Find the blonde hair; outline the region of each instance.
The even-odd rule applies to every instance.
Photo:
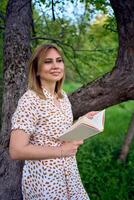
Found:
[[[39,45],[35,50],[29,61],[28,68],[29,66],[28,79],[28,89],[30,89],[36,92],[37,95],[42,99],[46,99],[46,98],[43,92],[41,85],[40,78],[37,74],[40,66],[43,62],[44,61],[44,57],[49,49],[54,49],[59,53],[63,60],[64,63],[64,61],[63,56],[59,49],[54,45],[52,44],[41,44],[43,45]],[[63,81],[65,80],[65,70],[63,76],[60,80],[56,82],[55,91],[58,97],[59,98],[63,98],[63,94],[61,93]]]

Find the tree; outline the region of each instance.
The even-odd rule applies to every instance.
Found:
[[[132,118],[128,129],[128,132],[124,140],[124,142],[122,146],[121,151],[119,155],[119,160],[125,161],[126,158],[129,151],[129,148],[133,138],[134,138],[134,114],[132,114]]]
[[[72,93],[69,97],[72,104],[74,116],[76,118],[82,115],[87,112],[87,107],[89,111],[94,109],[97,110],[128,100],[134,99],[134,85],[133,81],[134,77],[133,73],[134,69],[134,53],[133,55],[134,47],[134,23],[133,18],[134,20],[134,14],[133,10],[134,6],[134,2],[130,0],[125,1],[121,0],[117,1],[115,0],[111,0],[111,5],[113,9],[116,18],[117,26],[119,41],[119,46],[117,59],[114,67],[111,72],[107,73],[100,78],[88,84],[83,86],[79,89]],[[77,99],[77,101],[74,100]]]
[[[23,162],[17,161],[11,161],[9,157],[8,153],[9,133],[11,125],[9,122],[11,119],[11,115],[14,111],[17,104],[18,98],[23,94],[26,89],[27,77],[27,67],[26,63],[30,55],[30,34],[31,30],[32,18],[31,1],[23,0],[17,1],[9,0],[7,7],[6,14],[5,34],[4,47],[4,90],[2,110],[3,115],[3,119],[1,131],[0,152],[0,161],[1,165],[0,172],[0,199],[3,200],[7,199],[12,199],[21,200],[21,177]]]
[[[30,30],[32,22],[31,5],[31,1],[23,0],[17,1],[9,0],[7,8],[4,53],[5,58],[4,63],[4,85],[3,108],[2,106],[3,114],[3,120],[1,132],[0,147],[0,157],[1,161],[0,176],[0,199],[3,200],[14,200],[12,199],[21,200],[21,192],[20,188],[21,174],[23,163],[16,161],[10,161],[8,154],[8,147],[11,115],[15,108],[18,99],[26,89],[26,77],[27,75],[26,62],[30,54]],[[107,73],[98,79],[81,87],[71,94],[69,94],[69,98],[72,104],[73,114],[75,119],[91,110],[98,110],[130,99],[134,99],[134,85],[133,81],[134,77],[134,54],[133,56],[134,48],[134,2],[130,0],[117,0],[111,0],[111,4],[116,18],[119,37],[119,45],[118,56],[114,67],[111,72]],[[19,56],[19,59],[16,55],[16,51]],[[13,98],[11,101],[11,95]]]
[[[3,0],[0,5],[0,49],[4,48],[3,47],[3,42],[4,32],[5,24],[4,26],[5,22],[5,14],[4,12],[6,8],[6,2],[7,1]],[[3,88],[3,83],[2,79],[3,80],[2,76],[3,72],[2,74],[3,64],[3,51],[0,51],[0,129],[1,127],[1,114],[2,110],[1,112],[2,103],[1,98],[2,100]]]

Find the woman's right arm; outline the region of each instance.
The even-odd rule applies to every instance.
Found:
[[[61,147],[55,147],[44,145],[45,146],[34,145],[29,143],[29,136],[24,130],[18,129],[14,129],[11,134],[9,148],[9,152],[11,159],[16,160],[35,160],[46,159],[50,159],[60,157],[72,156],[75,155],[79,146],[79,145],[83,143],[83,141],[64,142]]]

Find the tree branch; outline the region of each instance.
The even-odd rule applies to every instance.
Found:
[[[32,37],[31,40],[50,40],[56,42],[61,43],[66,46],[70,47],[72,50],[76,52],[77,51],[86,51],[93,52],[98,51],[103,52],[107,51],[110,52],[118,49],[114,48],[109,49],[111,48],[107,49],[74,49],[73,46],[70,45],[62,42],[58,39],[56,39],[49,37],[45,37],[35,36],[37,37]]]
[[[46,14],[42,8],[42,6],[40,0],[36,0],[37,3],[39,4],[41,12],[42,12],[42,16],[44,17],[47,29],[48,29],[48,32],[50,30],[49,27],[46,16],[45,17]],[[36,19],[36,21],[37,21],[37,20]]]
[[[37,37],[32,37],[31,40],[49,40],[57,42],[62,42],[60,40],[49,37],[45,37],[35,36]]]
[[[97,51],[102,52],[110,52],[118,49],[112,48],[110,49],[77,49],[74,51],[86,51],[93,52]]]
[[[77,66],[76,60],[75,59],[76,55],[75,54],[75,50],[72,48],[73,53],[74,57],[74,62],[71,60],[67,54],[62,46],[63,45],[58,44],[62,49],[62,50],[64,53],[66,57],[69,61],[75,68],[76,71],[80,77],[83,82],[84,80],[84,78],[81,74]],[[70,47],[71,47],[71,46],[70,45]]]
[[[53,21],[55,21],[55,17],[54,8],[54,1],[52,0],[52,11]]]
[[[127,133],[125,138],[124,141],[124,142],[121,148],[120,154],[118,159],[122,161],[125,161],[127,157],[129,150],[131,144],[134,137],[134,113],[133,113],[131,121],[128,129],[128,133]]]

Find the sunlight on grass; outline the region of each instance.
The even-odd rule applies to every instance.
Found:
[[[70,81],[66,81],[66,79],[63,85],[63,89],[68,93],[75,91],[76,89],[82,86],[82,84],[77,82]]]

